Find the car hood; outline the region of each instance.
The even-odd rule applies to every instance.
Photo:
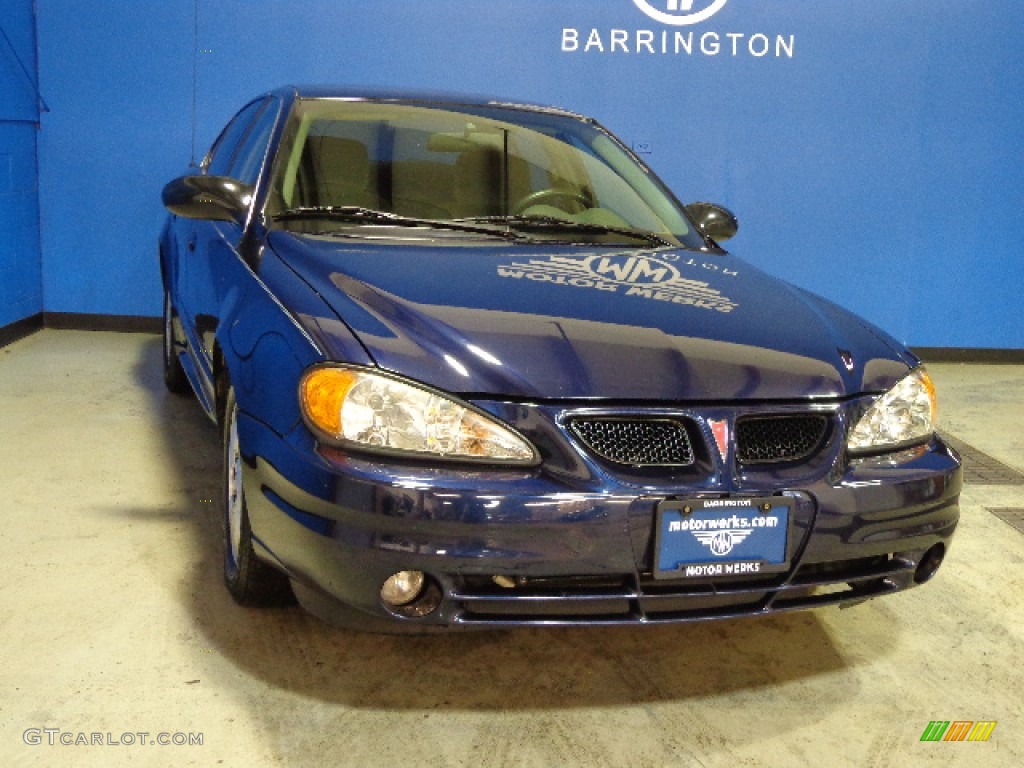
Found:
[[[354,334],[373,361],[382,368],[455,393],[478,397],[652,401],[779,400],[831,398],[886,390],[917,361],[905,348],[862,320],[832,304],[770,276],[730,254],[667,249],[634,250],[579,246],[538,246],[454,238],[442,242],[350,240],[273,231],[268,239],[274,253],[310,285],[331,310],[320,317],[298,316],[329,357],[341,359]]]

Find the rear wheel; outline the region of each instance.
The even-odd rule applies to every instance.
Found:
[[[164,295],[163,320],[163,356],[164,378],[165,384],[168,390],[176,394],[184,394],[190,391],[190,385],[178,355],[179,351],[184,345],[178,317],[171,303],[169,292],[165,290]]]
[[[244,464],[240,450],[238,434],[238,411],[233,390],[229,388],[224,413],[224,466],[221,496],[223,515],[224,551],[224,577],[226,586],[237,603],[249,606],[281,605],[291,602],[293,598],[289,581],[286,576],[258,558],[254,552],[252,535],[243,486]]]

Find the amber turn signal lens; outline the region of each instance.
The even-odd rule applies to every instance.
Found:
[[[325,367],[311,370],[304,378],[301,385],[302,406],[307,416],[316,427],[331,435],[342,435],[342,407],[347,396],[358,380],[357,373],[346,369]]]

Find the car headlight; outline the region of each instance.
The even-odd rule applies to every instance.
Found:
[[[307,423],[320,438],[346,447],[391,454],[474,462],[531,465],[540,461],[537,452],[525,438],[480,410],[424,385],[387,374],[353,367],[325,365],[309,369],[302,377],[299,388],[299,399]]]
[[[927,440],[936,430],[937,409],[934,385],[924,368],[918,367],[878,398],[857,422],[848,437],[848,448],[851,453],[879,452],[896,449]]]

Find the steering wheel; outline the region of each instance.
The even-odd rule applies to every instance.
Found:
[[[577,203],[582,211],[590,206],[588,197],[581,192],[551,187],[536,191],[526,196],[517,202],[513,208],[512,214],[518,216],[531,207],[553,199],[558,199]],[[566,210],[562,206],[555,206]]]

